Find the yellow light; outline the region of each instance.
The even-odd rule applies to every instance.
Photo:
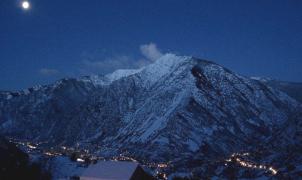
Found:
[[[268,167],[264,165],[257,165],[249,162],[245,162],[245,161],[237,157],[238,156],[248,156],[249,154],[250,153],[237,154],[239,153],[234,153],[230,156],[233,157],[235,162],[236,162],[243,167],[246,167],[256,169],[264,169],[269,171],[274,175],[275,175],[279,172],[277,170],[272,167]],[[225,161],[230,162],[232,161],[232,159],[228,159]],[[235,157],[237,158],[234,158]]]

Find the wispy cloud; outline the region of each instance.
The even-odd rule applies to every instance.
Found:
[[[144,44],[140,46],[140,50],[143,56],[149,60],[151,61],[155,61],[156,60],[162,56],[163,56],[163,55],[159,49],[158,49],[156,44],[151,42],[152,43],[146,44]]]
[[[55,69],[44,68],[40,68],[42,69],[38,69],[40,70],[38,71],[41,75],[46,76],[54,76],[59,74],[59,71]]]
[[[121,56],[116,56],[100,59],[102,60],[98,60],[91,58],[87,58],[82,61],[82,65],[80,70],[82,74],[84,73],[93,74],[105,74],[113,71],[117,69],[124,69],[135,68],[136,64],[135,66],[136,62],[133,59],[127,56],[123,55]]]
[[[118,69],[133,69],[142,67],[147,65],[153,62],[159,58],[163,55],[155,43],[151,43],[147,44],[144,44],[139,46],[140,53],[144,57],[140,58],[134,58],[130,56],[126,55],[112,55],[107,57],[103,57],[105,52],[102,50],[98,51],[100,52],[86,53],[88,52],[83,53],[82,57],[83,59],[80,66],[79,70],[81,75],[98,74],[106,74]]]

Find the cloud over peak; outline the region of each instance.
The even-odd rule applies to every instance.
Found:
[[[133,69],[140,68],[149,64],[155,61],[164,55],[159,49],[158,49],[156,44],[151,42],[147,44],[143,44],[139,46],[140,54],[144,57],[139,58],[135,58],[124,54],[115,54],[107,56],[104,56],[103,52],[87,53],[88,52],[83,53],[82,57],[83,59],[79,68],[79,70],[80,74],[84,75],[91,74],[107,74],[114,71],[114,70],[121,69]]]
[[[151,61],[155,61],[161,57],[163,56],[163,55],[159,49],[158,49],[156,44],[151,42],[152,43],[146,44],[144,44],[140,46],[140,50],[143,56],[147,58],[147,59]]]

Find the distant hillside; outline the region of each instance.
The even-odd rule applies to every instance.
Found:
[[[294,98],[300,102],[302,102],[302,83],[288,82],[272,80],[267,82],[270,86],[277,88],[286,93],[293,98]]]

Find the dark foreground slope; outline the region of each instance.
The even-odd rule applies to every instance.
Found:
[[[27,154],[23,152],[14,145],[2,137],[0,137],[0,179],[3,180],[15,180],[19,179],[46,180],[51,178],[50,174],[43,172],[38,164],[33,164],[29,162],[29,158]]]
[[[145,163],[155,162],[169,164],[165,170],[169,173],[181,172],[190,175],[213,177],[218,176],[225,176],[224,169],[224,163],[233,153],[250,152],[263,152],[275,155],[288,147],[294,147],[301,139],[301,127],[296,125],[301,122],[301,105],[295,100],[284,93],[260,81],[241,76],[215,63],[191,57],[183,57],[167,54],[152,64],[139,70],[120,70],[105,76],[86,77],[78,79],[64,79],[52,85],[34,88],[16,93],[6,92],[1,94],[0,101],[0,132],[12,137],[25,138],[33,141],[46,142],[50,146],[67,145],[87,148],[91,151],[104,156],[114,156],[120,154],[133,157]],[[278,169],[277,156],[266,160],[267,155],[260,154],[254,161],[276,164]],[[270,176],[266,169],[250,173],[252,177]],[[244,172],[236,171],[234,177],[244,177]],[[282,141],[277,143],[281,147],[275,148],[277,140]],[[294,162],[297,167],[300,162]]]

